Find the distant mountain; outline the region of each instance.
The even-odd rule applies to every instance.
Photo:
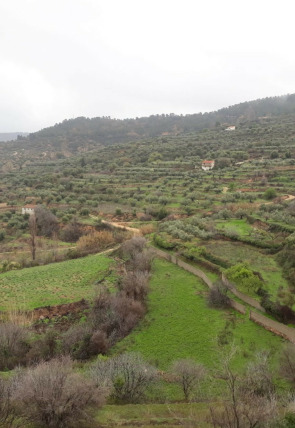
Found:
[[[108,117],[99,117],[93,118],[79,117],[75,119],[70,119],[28,135],[27,137],[20,137],[15,141],[6,146],[0,146],[3,155],[12,150],[24,152],[28,152],[32,158],[47,158],[51,159],[67,157],[112,144],[151,138],[159,136],[168,136],[201,131],[207,128],[226,127],[230,125],[242,126],[246,123],[261,120],[267,120],[282,115],[295,115],[295,94],[276,97],[272,97],[245,102],[224,108],[214,112],[183,115],[167,114],[160,114],[132,119],[112,119]]]
[[[18,136],[20,136],[25,137],[29,135],[29,133],[21,132],[12,132],[8,133],[0,133],[0,142],[5,142],[9,141],[16,140]]]

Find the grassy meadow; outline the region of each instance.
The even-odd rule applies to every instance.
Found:
[[[98,413],[97,420],[103,427],[126,426],[139,426],[142,428],[148,428],[157,426],[157,425],[171,428],[186,424],[195,423],[198,421],[199,426],[204,428],[212,426],[206,422],[209,412],[207,403],[180,403],[158,404],[150,403],[152,404],[130,404],[122,406],[114,405],[107,405]]]
[[[207,287],[195,276],[166,261],[157,259],[154,264],[153,276],[150,283],[151,291],[149,297],[149,311],[144,321],[127,337],[115,347],[114,352],[133,351],[139,351],[151,362],[163,370],[167,369],[173,360],[190,357],[210,368],[220,365],[220,355],[232,344],[239,348],[234,361],[235,368],[241,370],[259,350],[269,350],[274,357],[273,361],[274,365],[276,360],[275,354],[282,348],[283,340],[249,320],[247,315],[242,315],[232,310],[220,310],[209,308],[206,303]]]
[[[105,255],[91,255],[83,258],[41,266],[11,271],[0,275],[0,310],[4,311],[13,309],[30,310],[41,306],[62,304],[77,301],[83,298],[91,298],[94,294],[94,289],[95,281],[100,278],[102,274],[108,270],[112,264],[112,260]]]
[[[208,250],[217,256],[224,257],[229,260],[234,264],[242,262],[248,263],[254,271],[260,272],[265,282],[265,288],[269,291],[271,295],[275,297],[280,288],[287,289],[288,287],[288,281],[283,277],[283,273],[282,269],[275,260],[275,256],[268,254],[266,254],[262,251],[252,246],[238,242],[222,241],[212,241],[204,244]],[[253,298],[258,296],[253,294]]]

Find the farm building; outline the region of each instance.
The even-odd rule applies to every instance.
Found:
[[[227,127],[225,130],[228,131],[233,131],[237,128],[236,127],[232,125],[232,126]]]
[[[204,171],[208,171],[213,169],[214,168],[215,162],[214,160],[204,160],[202,163],[202,168]]]
[[[25,215],[23,214],[27,214],[31,215],[34,214],[34,209],[35,211],[36,206],[31,204],[29,204],[22,207],[22,214]]]

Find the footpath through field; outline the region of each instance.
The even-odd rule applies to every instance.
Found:
[[[260,325],[267,330],[286,339],[295,344],[295,329],[279,322],[273,320],[255,311],[251,310],[249,312],[249,319]],[[202,270],[191,265],[178,258],[176,255],[166,252],[155,247],[151,247],[155,255],[177,265],[187,271],[193,274],[204,281],[204,282],[210,289],[213,287],[213,283]],[[229,290],[247,304],[255,308],[256,309],[263,310],[258,302],[246,295],[238,291],[234,285],[226,283],[225,278],[222,278],[224,283],[228,286]],[[123,225],[116,223],[105,221],[102,222],[111,226],[112,227],[123,228],[134,233],[134,236],[140,236],[140,229],[127,227]],[[247,314],[247,308],[242,304],[233,299],[230,299],[230,306],[234,309],[243,314]]]
[[[286,339],[295,344],[295,329],[286,325],[271,319],[255,311],[251,310],[249,312],[249,319],[260,325],[267,330]],[[208,278],[204,272],[199,269],[194,267],[173,255],[156,248],[153,248],[154,253],[158,256],[177,265],[187,271],[193,274],[202,279],[209,288],[213,287],[212,281]],[[247,314],[247,308],[242,304],[238,302],[231,298],[229,301],[232,308],[243,314]],[[245,303],[249,304],[248,298],[245,294]],[[243,295],[242,294],[238,296],[243,300]]]

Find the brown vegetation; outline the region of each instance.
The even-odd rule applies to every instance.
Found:
[[[108,231],[95,231],[88,234],[80,237],[77,243],[77,251],[81,253],[93,253],[97,252],[106,247],[114,243],[115,241],[112,233]]]
[[[103,401],[103,395],[99,389],[91,381],[72,371],[72,361],[68,358],[61,359],[54,359],[49,362],[44,362],[35,367],[28,369],[20,379],[19,384],[15,393],[15,398],[19,414],[30,423],[35,423],[45,427],[52,428],[79,427],[83,426],[83,421],[90,419],[89,407],[101,405]]]

